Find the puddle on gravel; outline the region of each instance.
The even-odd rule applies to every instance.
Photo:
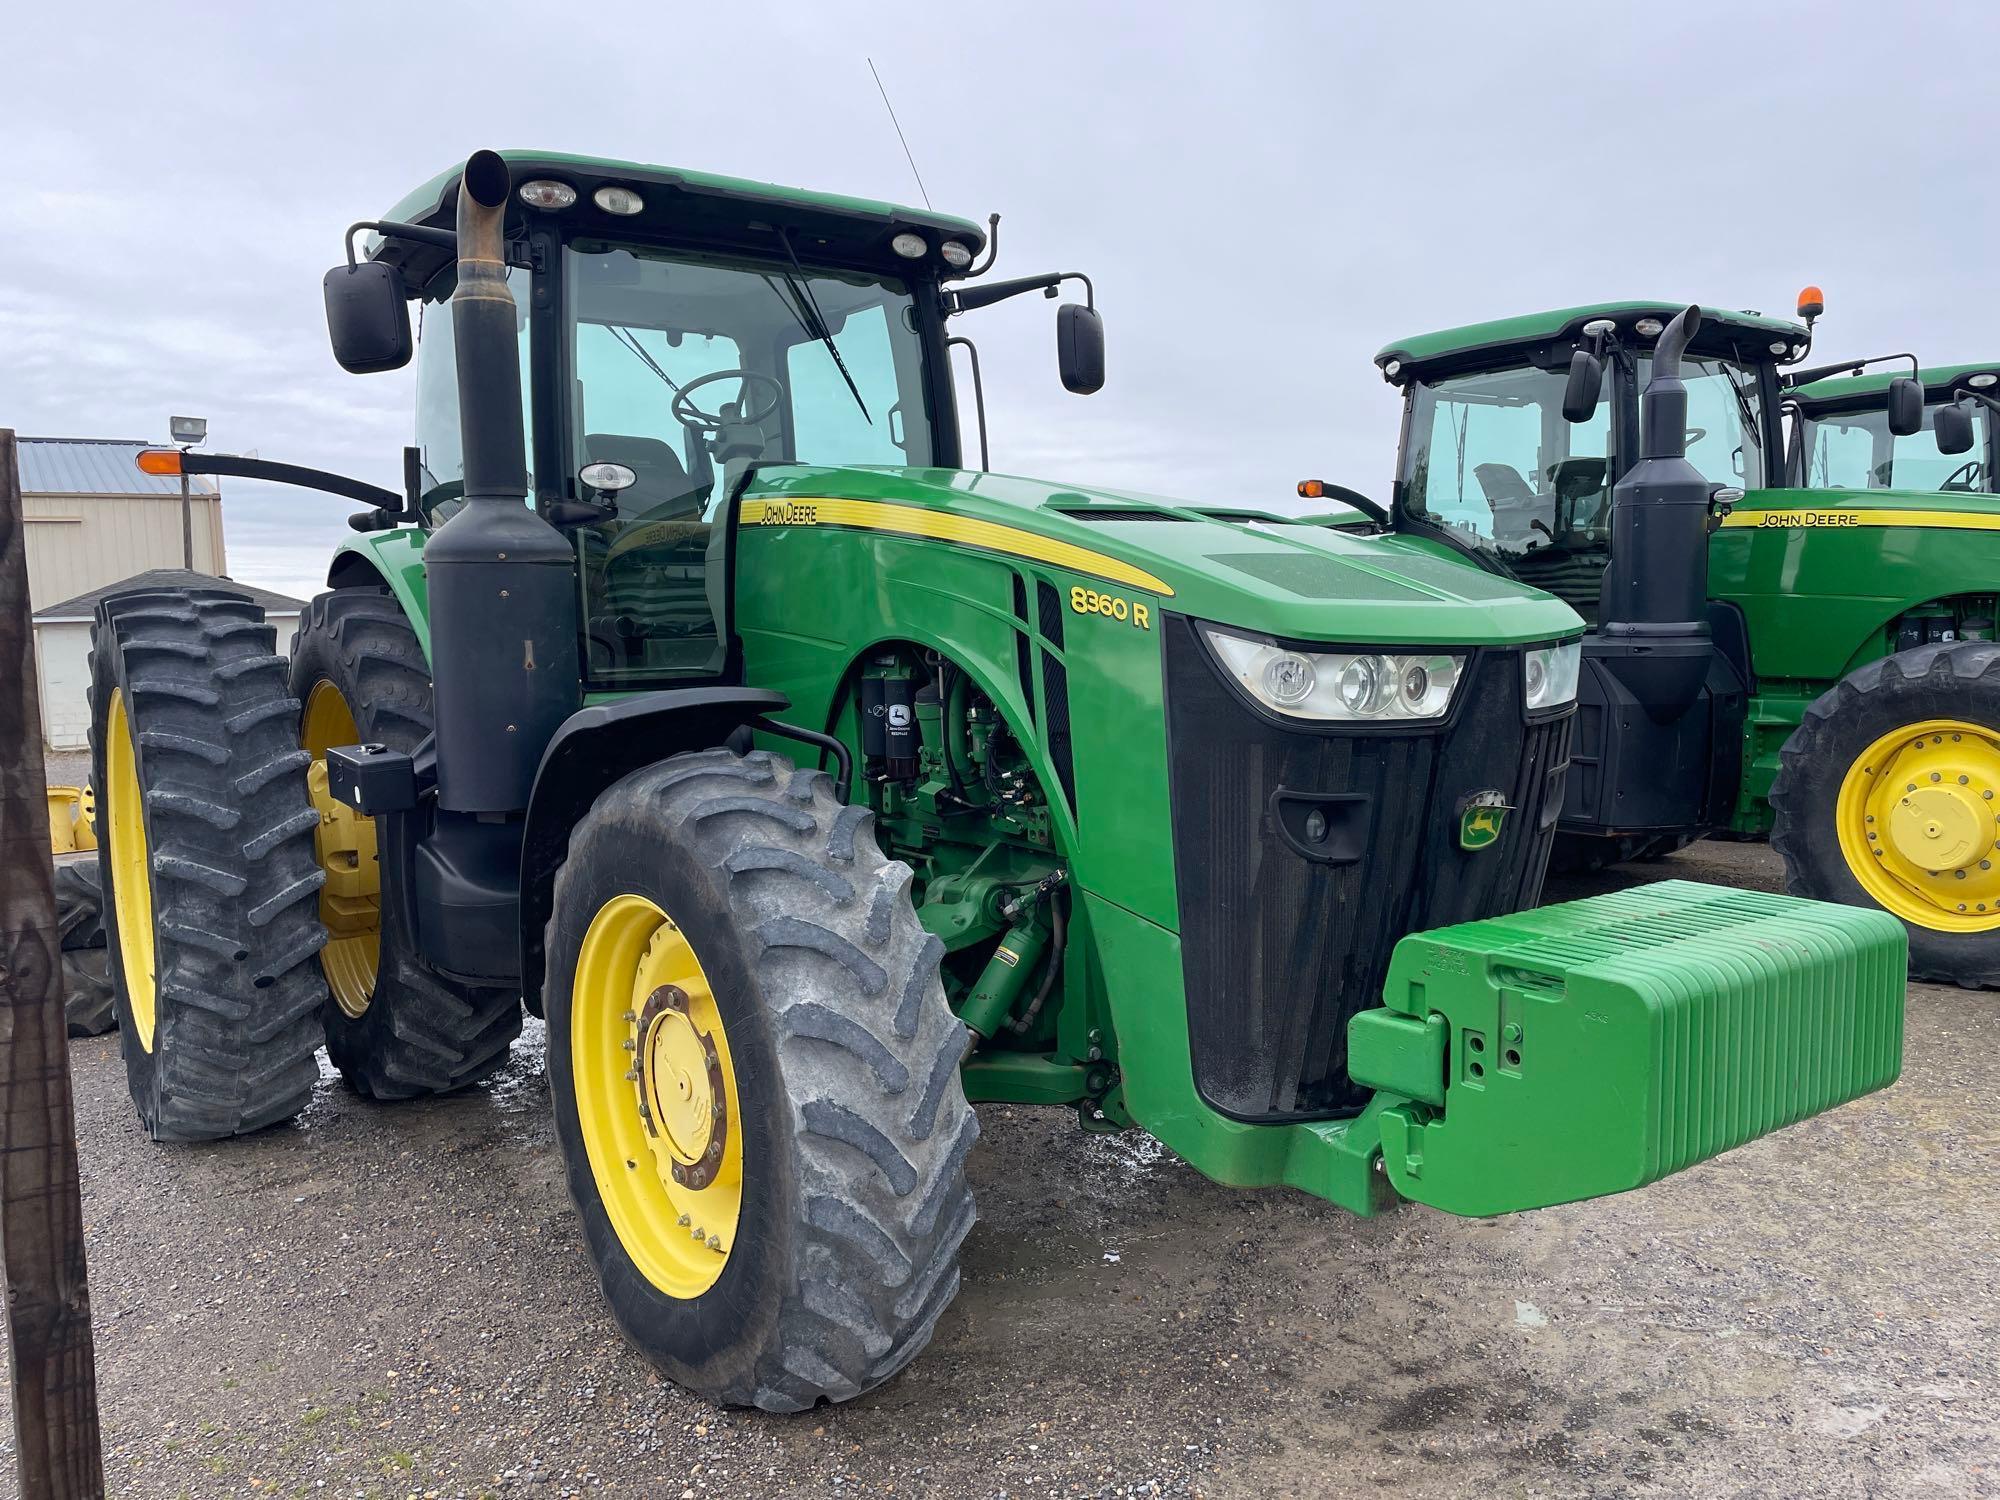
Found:
[[[548,1102],[546,1076],[546,1022],[534,1016],[525,1016],[521,1033],[512,1045],[510,1057],[486,1082],[485,1092],[500,1113],[515,1115],[546,1110]]]

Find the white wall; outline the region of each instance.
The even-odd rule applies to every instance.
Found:
[[[183,566],[182,518],[179,497],[36,495],[23,495],[24,530],[31,608],[41,609],[150,569]],[[227,573],[220,501],[216,496],[195,496],[192,507],[195,571],[219,575]]]
[[[34,626],[44,743],[47,751],[74,751],[88,748],[91,624],[86,621],[44,621]],[[267,615],[275,633],[277,653],[287,655],[299,619],[296,613]]]

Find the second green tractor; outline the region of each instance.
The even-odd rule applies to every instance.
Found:
[[[1558,856],[1589,863],[1661,852],[1712,831],[1771,836],[1794,893],[1893,913],[1909,932],[1913,974],[1970,987],[2000,986],[2000,647],[1993,639],[2000,552],[2000,498],[1990,493],[1990,371],[1946,372],[1929,392],[1911,375],[1862,377],[1863,387],[1793,369],[1809,350],[1820,294],[1809,287],[1797,320],[1641,301],[1563,309],[1403,339],[1380,350],[1375,362],[1404,401],[1392,505],[1374,519],[1350,512],[1347,525],[1392,534],[1492,577],[1530,584],[1570,604],[1588,625]],[[1651,432],[1643,398],[1672,342],[1682,431]],[[1662,503],[1641,472],[1647,454],[1678,442],[1698,479]],[[1784,415],[1796,409],[1797,467],[1788,477]]]

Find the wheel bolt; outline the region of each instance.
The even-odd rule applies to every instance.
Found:
[[[710,1236],[707,1242],[708,1248],[715,1252],[720,1253],[723,1247],[719,1235],[714,1236]]]
[[[635,1069],[627,1069],[624,1074],[625,1081],[632,1082],[636,1082],[638,1075]]]
[[[691,1219],[688,1214],[684,1213],[677,1218],[677,1225],[684,1228],[689,1227],[691,1223]]]
[[[636,1040],[628,1038],[621,1043],[623,1050],[630,1052],[636,1052]]]
[[[707,1149],[705,1155],[710,1161],[718,1159],[721,1153],[721,1144],[718,1140],[717,1142],[711,1142]]]
[[[671,1175],[676,1183],[685,1183],[685,1174],[683,1168],[677,1163],[671,1167]]]
[[[637,1018],[635,1012],[629,1009],[623,1012],[622,1020],[627,1023],[631,1023],[635,1022]]]

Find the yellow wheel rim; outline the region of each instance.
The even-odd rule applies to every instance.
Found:
[[[311,688],[302,717],[301,744],[314,757],[308,773],[308,789],[320,821],[315,833],[315,853],[326,877],[320,896],[320,916],[330,935],[319,959],[331,992],[344,1014],[356,1018],[366,1012],[375,986],[379,960],[380,922],[380,877],[374,821],[329,794],[325,756],[328,747],[354,745],[362,739],[348,703],[331,681],[321,680]]]
[[[604,1210],[626,1253],[653,1287],[678,1300],[699,1297],[719,1279],[738,1234],[742,1205],[742,1133],[736,1079],[723,1021],[702,965],[681,929],[651,899],[623,894],[603,904],[591,922],[578,955],[571,1000],[569,1058],[581,1136]]]
[[[1945,932],[1982,932],[2000,929],[2000,734],[1990,728],[1958,720],[1930,720],[1908,725],[1873,742],[1848,769],[1838,795],[1836,816],[1842,854],[1864,890],[1883,908],[1913,924]]]
[[[156,1025],[156,950],[150,863],[136,746],[122,690],[112,696],[105,734],[107,807],[102,810],[107,824],[114,916],[118,933],[122,974],[135,1034],[143,1050],[152,1052]]]

